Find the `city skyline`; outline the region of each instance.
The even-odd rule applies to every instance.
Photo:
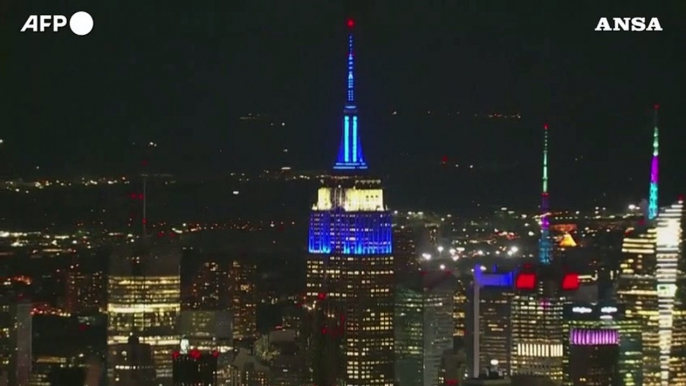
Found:
[[[402,386],[686,386],[686,211],[684,207],[686,148],[681,112],[683,72],[674,56],[686,41],[677,3],[660,6],[630,1],[622,4],[503,4],[490,8],[480,2],[303,1],[293,4],[264,0],[205,3],[201,6],[124,2],[90,5],[95,28],[84,37],[53,31],[14,32],[28,13],[57,14],[84,10],[75,0],[22,2],[0,4],[0,32],[10,44],[1,47],[0,89],[0,168],[0,383],[9,386]],[[661,32],[596,32],[597,19],[630,13],[660,19]]]
[[[301,168],[325,168],[332,148],[338,146],[334,102],[342,100],[339,90],[345,80],[329,76],[344,67],[334,59],[343,52],[341,23],[353,13],[363,39],[357,50],[365,60],[357,72],[364,81],[357,94],[368,120],[364,143],[375,150],[368,161],[384,171],[398,168],[387,160],[407,152],[416,162],[437,164],[442,157],[484,168],[492,163],[530,166],[538,157],[523,150],[538,142],[538,128],[545,121],[555,128],[551,142],[556,154],[550,165],[572,179],[582,179],[613,197],[627,189],[637,193],[644,169],[645,139],[650,137],[652,104],[660,103],[662,136],[673,139],[663,144],[663,174],[677,176],[674,166],[684,161],[680,130],[685,124],[678,111],[684,96],[675,88],[682,76],[668,53],[680,46],[680,26],[669,3],[656,7],[640,3],[567,9],[548,5],[538,9],[526,6],[515,12],[506,8],[484,16],[477,7],[465,5],[395,5],[383,2],[361,7],[312,3],[264,8],[248,3],[183,13],[173,5],[161,10],[138,6],[122,32],[115,29],[129,4],[123,3],[120,10],[96,6],[89,10],[101,23],[82,41],[60,35],[53,39],[11,31],[11,26],[48,5],[38,2],[9,6],[2,25],[11,40],[2,52],[11,59],[0,75],[0,86],[9,91],[0,107],[4,127],[2,157],[10,171],[26,174],[55,173],[97,173],[104,170],[131,171],[136,162],[130,159],[131,143],[159,142],[159,162],[168,172],[183,173],[195,168],[215,172],[244,168],[250,159],[272,157],[255,143],[240,140],[246,131],[238,118],[251,113],[269,113],[288,126],[274,137],[289,148],[293,164]],[[595,33],[597,17],[625,13],[658,15],[666,31],[655,33]],[[521,114],[520,122],[476,123],[464,118],[443,123],[427,117],[429,110],[436,114]],[[675,178],[665,181],[664,193],[671,197],[686,190],[686,181]],[[158,13],[189,27],[185,33],[174,33],[177,24],[159,22]],[[53,49],[83,61],[54,58]],[[562,180],[558,188],[584,194]],[[98,45],[108,46],[108,54],[100,56]],[[30,67],[18,64],[32,56]],[[515,190],[514,196],[523,197],[529,193]],[[119,40],[108,38],[116,31]]]

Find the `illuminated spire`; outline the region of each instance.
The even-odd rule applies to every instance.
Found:
[[[347,58],[347,91],[346,102],[344,110],[343,130],[341,143],[334,169],[339,170],[363,170],[368,168],[364,159],[358,129],[358,122],[357,109],[354,96],[354,60],[353,33],[354,21],[351,19],[347,21],[347,26],[349,30],[349,48]]]
[[[543,165],[542,182],[541,209],[541,234],[539,242],[539,262],[542,264],[550,264],[551,260],[551,249],[552,251],[549,229],[549,205],[548,200],[549,196],[548,189],[548,125],[545,123],[544,128]]]
[[[654,220],[658,214],[658,176],[659,154],[659,144],[658,121],[658,113],[659,105],[654,105],[653,136],[653,151],[651,163],[650,192],[649,193],[648,220]]]

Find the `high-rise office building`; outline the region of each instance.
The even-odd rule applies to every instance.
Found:
[[[586,385],[615,385],[619,386],[640,385],[642,381],[641,324],[639,320],[626,317],[625,308],[621,305],[610,303],[575,303],[564,306],[564,355],[563,386]]]
[[[564,271],[558,261],[553,261],[553,247],[550,232],[550,222],[548,180],[548,124],[544,129],[543,164],[541,204],[541,233],[539,243],[538,266],[525,265],[515,276],[515,293],[512,304],[511,315],[512,330],[511,341],[511,374],[524,375],[545,376],[558,383],[562,380],[563,332],[562,334],[563,307],[569,300],[569,291],[576,291],[579,287],[579,274]]]
[[[579,279],[578,274],[560,270],[553,266],[547,265],[536,267],[526,265],[515,275],[515,294],[512,304],[511,315],[512,331],[511,374],[545,376],[557,383],[562,382],[563,364],[563,307],[572,301],[571,297],[573,293],[579,289]]]
[[[352,386],[363,385],[377,385],[390,386],[395,381],[393,359],[394,261],[392,253],[392,215],[385,205],[381,181],[366,174],[367,165],[364,159],[359,133],[358,111],[354,94],[354,64],[353,35],[354,21],[348,20],[349,48],[347,56],[347,96],[343,116],[343,130],[340,148],[333,175],[323,179],[310,218],[307,270],[307,286],[306,295],[309,303],[316,308],[321,297],[330,301],[325,316],[343,322],[342,362],[345,366],[342,377],[345,384]]]
[[[108,330],[107,334],[108,350],[108,365],[114,363],[109,359],[114,357],[122,344],[128,344],[131,336],[135,336],[143,345],[150,344],[159,384],[166,385],[171,384],[172,376],[172,350],[179,344],[180,338],[176,330],[177,318],[180,312],[180,249],[174,240],[168,237],[159,237],[155,239],[144,238],[135,243],[124,245],[112,255],[108,284]],[[115,375],[110,370],[110,380]]]
[[[395,339],[395,375],[400,386],[423,385],[424,314],[423,316],[424,300],[423,291],[415,286],[405,284],[396,289],[395,319],[394,323]]]
[[[657,218],[656,229],[656,257],[657,265],[656,272],[657,286],[660,363],[661,386],[686,385],[686,355],[684,322],[680,319],[686,310],[686,306],[683,302],[685,288],[678,286],[684,284],[685,280],[683,269],[683,255],[684,235],[683,226],[685,219],[683,199],[667,207],[661,209]]]
[[[620,303],[626,305],[628,316],[639,319],[642,324],[642,348],[644,357],[642,373],[644,386],[659,386],[661,382],[659,308],[658,303],[657,258],[656,252],[657,230],[655,226],[658,213],[658,165],[659,147],[657,121],[657,106],[655,106],[655,118],[653,132],[653,151],[651,161],[649,200],[646,216],[637,227],[628,229],[625,234],[622,244],[622,257],[620,263],[617,285],[617,298]]]
[[[468,275],[460,275],[457,277],[456,288],[453,301],[454,308],[453,312],[454,328],[453,336],[460,339],[464,339],[467,328],[467,318],[468,296],[469,283],[470,281]]]
[[[126,343],[109,344],[107,356],[108,373],[111,380],[109,385],[134,386],[154,386],[160,384],[167,384],[166,382],[162,383],[158,382],[158,378],[156,369],[156,365],[153,359],[155,354],[151,344],[143,343],[136,336],[131,335]]]
[[[256,265],[244,256],[236,256],[236,251],[207,251],[197,248],[185,247],[181,263],[182,269],[181,279],[182,305],[182,310],[209,311],[231,311],[233,334],[232,338],[238,340],[255,338],[257,331],[256,321],[257,315],[257,296],[255,284]]]
[[[441,362],[446,352],[451,352],[453,348],[453,301],[456,278],[448,271],[425,271],[417,274],[413,280],[398,288],[395,308],[395,368],[396,378],[400,385],[420,385],[429,386],[437,384],[441,367]]]
[[[175,350],[172,355],[173,361],[173,386],[217,386],[217,352],[202,352],[196,348],[185,353],[181,353]]]
[[[421,235],[421,231],[410,225],[401,225],[399,226],[394,226],[393,230],[394,246],[395,244],[394,257],[396,262],[395,271],[398,282],[401,282],[415,273],[419,270],[418,252],[417,248]]]
[[[493,361],[497,361],[499,366],[506,374],[510,374],[511,350],[511,304],[514,293],[514,273],[490,272],[482,264],[474,267],[474,276],[470,312],[469,312],[472,329],[471,349],[472,355],[470,362],[472,366],[471,377],[478,377],[487,366]]]
[[[91,271],[85,270],[82,264],[75,263],[68,268],[65,276],[65,311],[70,314],[74,315],[79,314],[90,314],[99,312],[105,309],[106,305],[106,280],[104,271]]]
[[[0,384],[23,386],[29,386],[32,362],[32,302],[26,298],[12,294],[2,295],[0,299]]]
[[[231,309],[233,316],[233,336],[236,340],[254,338],[257,332],[257,297],[255,285],[255,281],[256,267],[254,263],[249,262],[244,259],[233,259],[231,265],[228,269],[229,275],[229,289],[230,293]]]
[[[214,310],[182,310],[178,322],[178,331],[182,338],[182,342],[191,349],[195,349],[201,352],[209,352],[216,353],[217,373],[217,382],[222,384],[228,381],[228,367],[233,357],[233,341],[232,316],[230,311]]]

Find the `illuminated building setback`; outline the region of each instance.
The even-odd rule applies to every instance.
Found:
[[[381,181],[364,175],[367,168],[362,153],[354,94],[354,57],[352,31],[354,24],[351,19],[348,23],[349,36],[347,96],[344,111],[342,142],[334,168],[335,175],[323,179],[311,213],[308,240],[307,283],[306,298],[308,307],[324,312],[327,318],[342,325],[341,351],[343,368],[341,372],[344,383],[350,386],[376,385],[391,386],[394,382],[394,339],[393,324],[394,298],[394,260],[392,254],[392,215],[384,203]],[[334,325],[323,321],[320,330],[324,336],[338,334],[339,328],[329,328]]]
[[[672,343],[675,306],[675,296],[677,292],[678,262],[681,254],[682,236],[683,202],[679,201],[671,206],[662,209],[657,219],[657,229],[656,246],[657,268],[656,272],[658,305],[660,362],[660,382],[662,386],[673,385],[670,381],[670,363],[672,359]],[[686,358],[673,358],[682,361]]]

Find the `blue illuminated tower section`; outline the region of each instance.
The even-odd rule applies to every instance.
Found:
[[[648,220],[655,220],[658,214],[658,180],[659,172],[658,168],[659,164],[659,143],[658,120],[658,113],[659,105],[654,105],[653,134],[653,151],[651,163],[650,192],[649,193]]]
[[[348,20],[347,25],[349,30],[348,39],[347,70],[347,93],[343,119],[343,130],[340,147],[334,169],[339,170],[363,170],[367,169],[367,165],[364,159],[359,135],[358,122],[358,115],[354,91],[355,87],[354,72],[354,60],[355,54],[354,49],[353,30],[354,24],[353,20]]]
[[[544,124],[543,166],[541,204],[541,234],[539,242],[539,262],[544,265],[550,264],[551,260],[552,248],[549,227],[549,203],[548,180],[548,125]]]
[[[332,174],[323,178],[310,217],[308,240],[307,279],[304,309],[324,316],[313,331],[315,335],[309,338],[310,344],[309,354],[312,371],[311,384],[323,386],[342,384],[349,386],[394,386],[394,339],[393,318],[395,294],[392,216],[384,202],[384,191],[380,180],[369,174],[363,155],[359,133],[357,108],[354,96],[354,55],[352,30],[354,23],[351,19],[347,23],[348,40],[347,95],[344,109],[341,145]]]

